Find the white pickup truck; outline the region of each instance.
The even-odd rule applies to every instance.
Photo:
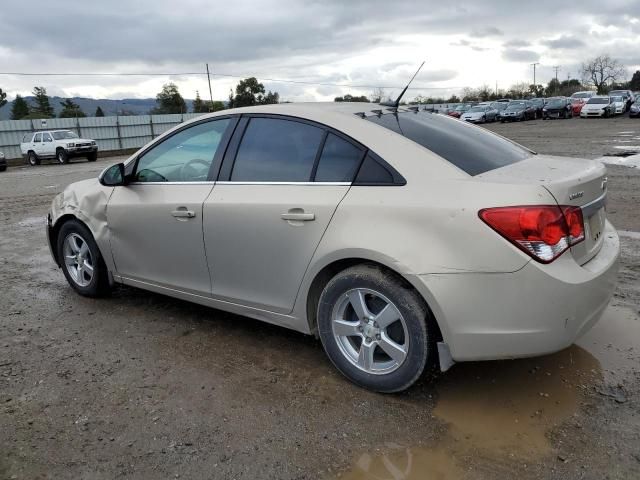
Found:
[[[28,163],[33,166],[40,164],[41,159],[50,158],[54,158],[61,164],[67,163],[71,158],[78,157],[86,157],[89,162],[96,161],[98,149],[95,140],[89,139],[81,139],[73,131],[67,130],[49,130],[26,134],[23,138],[20,147],[23,157],[27,159]]]

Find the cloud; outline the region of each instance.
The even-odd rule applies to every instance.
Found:
[[[516,39],[505,42],[503,45],[505,47],[510,47],[517,48],[528,47],[532,45],[529,41],[517,39]]]
[[[563,35],[557,38],[541,40],[540,43],[545,46],[555,49],[574,49],[583,47],[586,45],[584,41],[580,39],[573,36],[567,35]]]
[[[505,48],[502,53],[502,56],[504,60],[512,62],[534,62],[540,60],[540,55],[536,52],[532,50],[520,49],[509,48]]]
[[[477,29],[473,29],[470,34],[470,36],[475,37],[481,38],[495,36],[500,36],[504,35],[504,32],[496,27],[490,26],[485,28]]]

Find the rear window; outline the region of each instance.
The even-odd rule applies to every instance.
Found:
[[[498,168],[515,163],[530,157],[533,153],[523,147],[483,129],[445,116],[426,112],[401,112],[366,117],[366,120],[386,128],[407,138],[417,143],[445,159],[470,175],[477,175]]]

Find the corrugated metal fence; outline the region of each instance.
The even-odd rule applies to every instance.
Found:
[[[100,151],[114,151],[139,148],[167,130],[185,121],[201,115],[193,113],[181,114],[95,117],[77,118],[64,118],[0,121],[0,151],[4,153],[6,158],[11,159],[21,157],[20,144],[25,134],[40,130],[68,129],[73,131],[81,137],[96,140]]]

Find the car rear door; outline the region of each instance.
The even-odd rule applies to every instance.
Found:
[[[239,123],[224,160],[219,180],[204,204],[204,231],[207,259],[212,277],[214,298],[280,313],[287,313],[292,310],[303,275],[338,205],[347,192],[364,154],[364,149],[344,137],[321,126],[289,117],[257,115],[243,118]]]
[[[213,180],[222,159],[221,154],[237,118],[216,118],[189,125],[164,138],[140,154],[130,175],[130,183],[115,188],[107,206],[107,217],[112,251],[118,275],[131,284],[150,284],[210,297],[211,291],[210,277],[206,260],[202,232],[202,205],[214,186]]]
[[[43,134],[40,132],[35,134],[32,141],[31,148],[38,156],[43,156],[44,154],[44,145],[42,137]]]

